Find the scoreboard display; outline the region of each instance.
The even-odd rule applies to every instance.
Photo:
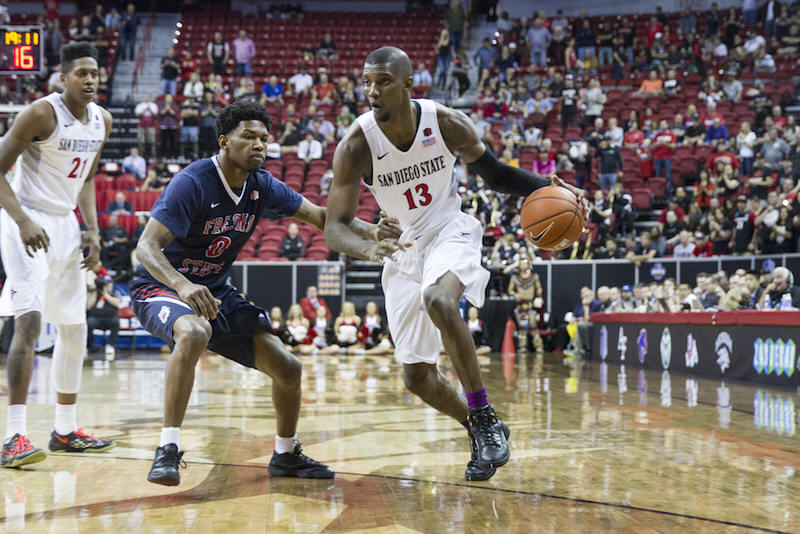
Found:
[[[37,26],[16,26],[0,25],[0,74],[32,74],[41,72],[43,68],[43,39],[42,28]]]

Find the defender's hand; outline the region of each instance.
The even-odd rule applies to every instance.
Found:
[[[215,298],[207,287],[199,284],[188,283],[177,289],[178,296],[191,307],[196,314],[210,321],[216,318],[221,301]]]

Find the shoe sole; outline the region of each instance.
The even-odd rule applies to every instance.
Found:
[[[492,478],[496,472],[496,468],[492,466],[487,466],[492,470],[489,474],[482,476],[470,476],[465,473],[465,478],[464,476],[465,481],[484,481],[488,480]]]
[[[6,468],[15,468],[23,466],[40,462],[46,459],[47,455],[45,451],[42,450],[32,454],[23,458],[17,459],[13,459],[5,463],[3,463],[1,467]]]
[[[322,473],[318,475],[314,473],[301,473],[279,469],[271,467],[268,467],[268,473],[273,477],[287,477],[307,479],[331,479],[335,477],[335,473]]]
[[[105,447],[99,448],[72,449],[48,449],[53,453],[59,454],[62,453],[99,453],[106,452],[114,448],[116,444],[112,444]]]
[[[167,486],[178,486],[180,483],[180,479],[168,478],[164,478],[158,479],[149,477],[148,475],[147,480],[152,483]]]

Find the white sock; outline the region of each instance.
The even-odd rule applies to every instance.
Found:
[[[7,406],[7,427],[5,439],[8,439],[12,437],[16,434],[27,435],[26,420],[26,404],[16,404]]]
[[[291,437],[283,437],[276,435],[274,448],[276,453],[281,454],[286,453],[290,453],[294,452],[295,445],[297,440],[297,434]]]
[[[77,420],[77,408],[76,404],[62,404],[56,403],[54,429],[59,435],[67,435],[78,429]]]
[[[160,439],[159,448],[171,443],[175,444],[180,451],[179,438],[180,440],[180,427],[162,427],[161,437]]]

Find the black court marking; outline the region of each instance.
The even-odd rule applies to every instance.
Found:
[[[433,481],[411,477],[369,473],[363,473],[336,471],[336,475],[344,475],[377,478],[459,488],[465,488],[538,498],[543,498],[570,502],[574,503],[608,507],[700,521],[721,525],[737,527],[750,530],[775,534],[793,534],[792,532],[773,529],[724,520],[704,517],[619,503],[565,496],[532,491],[521,490],[475,485],[459,482]],[[199,465],[242,468],[266,469],[266,465],[185,461],[189,465]],[[87,458],[125,460],[152,463],[151,459],[144,459],[103,455],[86,456],[76,453],[73,455]],[[65,457],[73,454],[66,452]]]

